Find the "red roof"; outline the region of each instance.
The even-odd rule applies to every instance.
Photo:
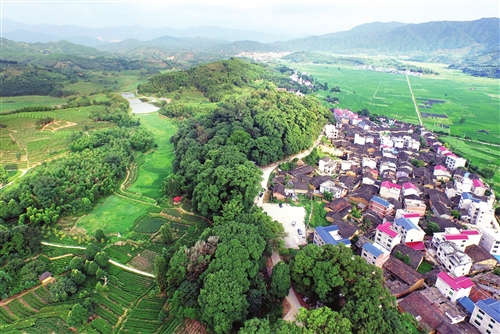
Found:
[[[475,285],[468,277],[462,276],[455,279],[445,272],[441,272],[436,276],[441,279],[448,285],[456,291],[460,290],[461,289],[466,289],[474,286]]]
[[[485,188],[485,187],[482,181],[477,179],[474,179],[472,182],[474,187],[476,188],[479,187]]]
[[[387,222],[383,224],[377,226],[377,230],[378,230],[385,233],[393,238],[397,236],[398,234],[398,233],[390,228],[391,227],[391,223],[389,222]]]
[[[381,187],[390,188],[401,189],[401,185],[396,184],[389,181],[384,181],[383,183],[382,181]]]
[[[438,165],[434,167],[434,170],[438,170],[447,171],[446,167],[441,165]]]
[[[408,242],[404,244],[414,250],[418,251],[422,251],[426,250],[426,249],[425,245],[423,241],[419,241],[415,242]]]
[[[174,202],[179,202],[183,199],[182,198],[181,196],[177,196],[173,198]]]
[[[452,241],[455,240],[468,240],[468,236],[463,234],[454,234],[452,235],[445,235],[445,239],[448,240]]]
[[[418,190],[418,189],[414,184],[410,182],[407,182],[403,184],[403,188],[406,189],[411,189]]]
[[[467,235],[478,235],[480,234],[479,231],[475,230],[462,230],[461,233]]]
[[[404,216],[402,217],[407,218],[420,218],[420,214],[416,213],[406,213],[402,215]]]

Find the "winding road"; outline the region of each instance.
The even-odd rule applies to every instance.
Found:
[[[317,139],[314,143],[312,147],[306,150],[294,155],[290,156],[285,159],[266,166],[260,168],[263,173],[262,177],[261,188],[267,189],[267,183],[271,173],[278,165],[286,161],[296,158],[302,158],[310,154],[313,149],[318,146],[321,141],[323,135],[321,133]],[[284,316],[284,320],[291,321],[295,321],[298,312],[301,305],[295,291],[294,292],[293,287],[289,289],[289,293],[286,299],[289,303],[290,309],[286,315]],[[280,255],[273,250],[271,256],[273,267],[281,261]],[[255,204],[260,207],[263,207],[263,200],[264,196],[261,197],[257,196],[254,201]]]

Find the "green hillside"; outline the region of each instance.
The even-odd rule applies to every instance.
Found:
[[[147,83],[138,86],[138,92],[142,94],[150,95],[154,94],[160,96],[185,88],[194,87],[212,102],[218,102],[226,95],[232,92],[236,92],[248,87],[257,88],[261,83],[259,80],[271,81],[277,84],[289,84],[289,80],[287,76],[262,64],[248,63],[236,58],[232,58],[229,60],[224,60],[200,66],[184,71],[171,72],[152,76]]]

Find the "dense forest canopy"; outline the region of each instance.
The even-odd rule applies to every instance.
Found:
[[[210,217],[221,209],[223,204],[237,198],[247,209],[253,204],[253,198],[259,192],[260,173],[256,166],[263,166],[299,152],[310,147],[331,115],[314,97],[301,97],[285,92],[273,90],[270,91],[255,91],[251,95],[225,101],[211,114],[189,119],[180,126],[177,134],[171,138],[176,150],[173,165],[174,174],[166,179],[166,192],[171,195],[188,194],[192,199],[196,209],[201,213]]]
[[[156,75],[150,78],[147,83],[142,84],[138,86],[138,93],[149,95],[154,94],[161,96],[184,87],[194,87],[212,102],[217,102],[222,101],[224,97],[245,87],[249,87],[256,88],[260,86],[257,80],[263,80],[266,82],[272,82],[281,87],[290,88],[299,88],[292,84],[287,76],[262,64],[249,63],[236,58],[229,59],[195,67],[185,71],[179,71]]]

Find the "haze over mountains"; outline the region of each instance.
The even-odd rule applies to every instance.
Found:
[[[42,42],[66,40],[70,42],[96,48],[96,50],[85,49],[85,54],[93,53],[98,54],[97,50],[113,53],[130,58],[143,58],[155,54],[160,57],[165,56],[170,52],[187,52],[200,51],[231,55],[241,52],[294,52],[298,51],[352,53],[358,52],[395,54],[441,52],[456,52],[465,55],[483,54],[498,51],[500,47],[500,18],[484,18],[473,21],[440,21],[417,24],[408,24],[397,22],[383,23],[379,22],[362,24],[350,30],[317,36],[311,36],[303,38],[277,41],[281,36],[257,32],[213,27],[200,27],[184,29],[162,28],[155,29],[138,26],[129,26],[102,28],[90,28],[75,26],[58,26],[46,24],[30,25],[7,20],[3,20],[3,37],[15,41],[32,42]],[[66,49],[72,49],[72,54],[78,54],[75,50],[65,45]]]

